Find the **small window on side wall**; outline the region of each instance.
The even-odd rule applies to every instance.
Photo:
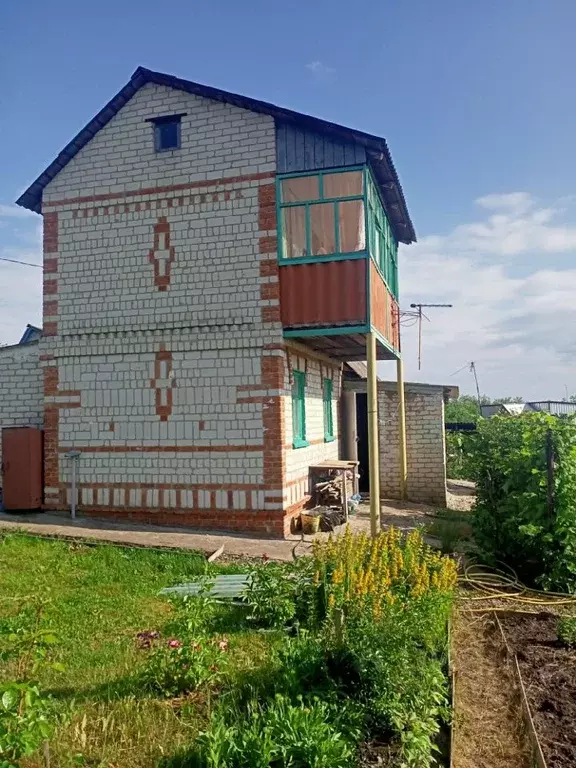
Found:
[[[306,376],[305,371],[293,370],[292,405],[293,448],[301,448],[309,445],[306,439],[305,389],[306,385]]]
[[[149,118],[148,122],[153,123],[154,139],[154,148],[156,152],[162,152],[180,149],[181,145],[181,118],[185,115],[179,114],[177,115],[172,115]]]
[[[155,124],[155,148],[157,152],[178,149],[180,148],[180,119],[173,121],[160,122]]]
[[[329,442],[334,441],[335,437],[334,435],[333,412],[332,400],[333,390],[333,383],[332,379],[326,378],[323,381],[323,401],[324,423],[324,438],[325,442]]]

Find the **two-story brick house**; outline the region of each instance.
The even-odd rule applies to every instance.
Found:
[[[78,500],[85,513],[153,522],[283,534],[307,498],[309,464],[339,455],[339,404],[343,361],[367,359],[367,333],[376,336],[378,359],[397,359],[399,352],[397,245],[416,239],[386,142],[380,138],[245,97],[139,68],[130,80],[60,154],[19,199],[18,204],[42,214],[44,221],[44,334],[38,350],[44,378],[45,508],[62,508],[70,494],[70,449],[78,451]]]

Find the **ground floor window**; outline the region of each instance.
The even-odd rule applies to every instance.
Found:
[[[307,446],[306,435],[305,403],[306,375],[304,371],[293,370],[292,401],[293,448],[297,448]]]
[[[333,379],[325,378],[323,382],[323,401],[324,423],[324,438],[326,442],[334,441],[333,411],[332,397],[333,391]]]

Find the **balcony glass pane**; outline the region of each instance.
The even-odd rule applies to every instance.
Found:
[[[282,210],[283,224],[282,230],[283,234],[283,253],[285,258],[292,258],[306,256],[306,225],[305,206],[288,207]]]
[[[306,176],[304,177],[295,177],[282,180],[281,186],[282,203],[315,200],[319,198],[319,176]]]
[[[336,252],[335,230],[334,207],[334,203],[326,203],[323,204],[310,205],[311,250],[311,256],[332,254]]]
[[[357,201],[347,201],[338,203],[339,215],[339,227],[340,249],[341,253],[347,253],[365,250],[366,246],[364,209],[363,202],[359,200]]]
[[[323,175],[323,192],[324,198],[329,198],[346,197],[358,195],[362,195],[363,191],[363,174],[361,170],[341,173],[331,173]]]

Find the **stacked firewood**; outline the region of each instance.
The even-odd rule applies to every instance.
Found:
[[[322,506],[329,507],[341,506],[343,501],[342,494],[342,474],[331,472],[329,476],[323,478],[314,484],[315,497],[315,503]],[[353,493],[352,483],[353,479],[352,472],[346,472],[346,477],[348,497]]]

